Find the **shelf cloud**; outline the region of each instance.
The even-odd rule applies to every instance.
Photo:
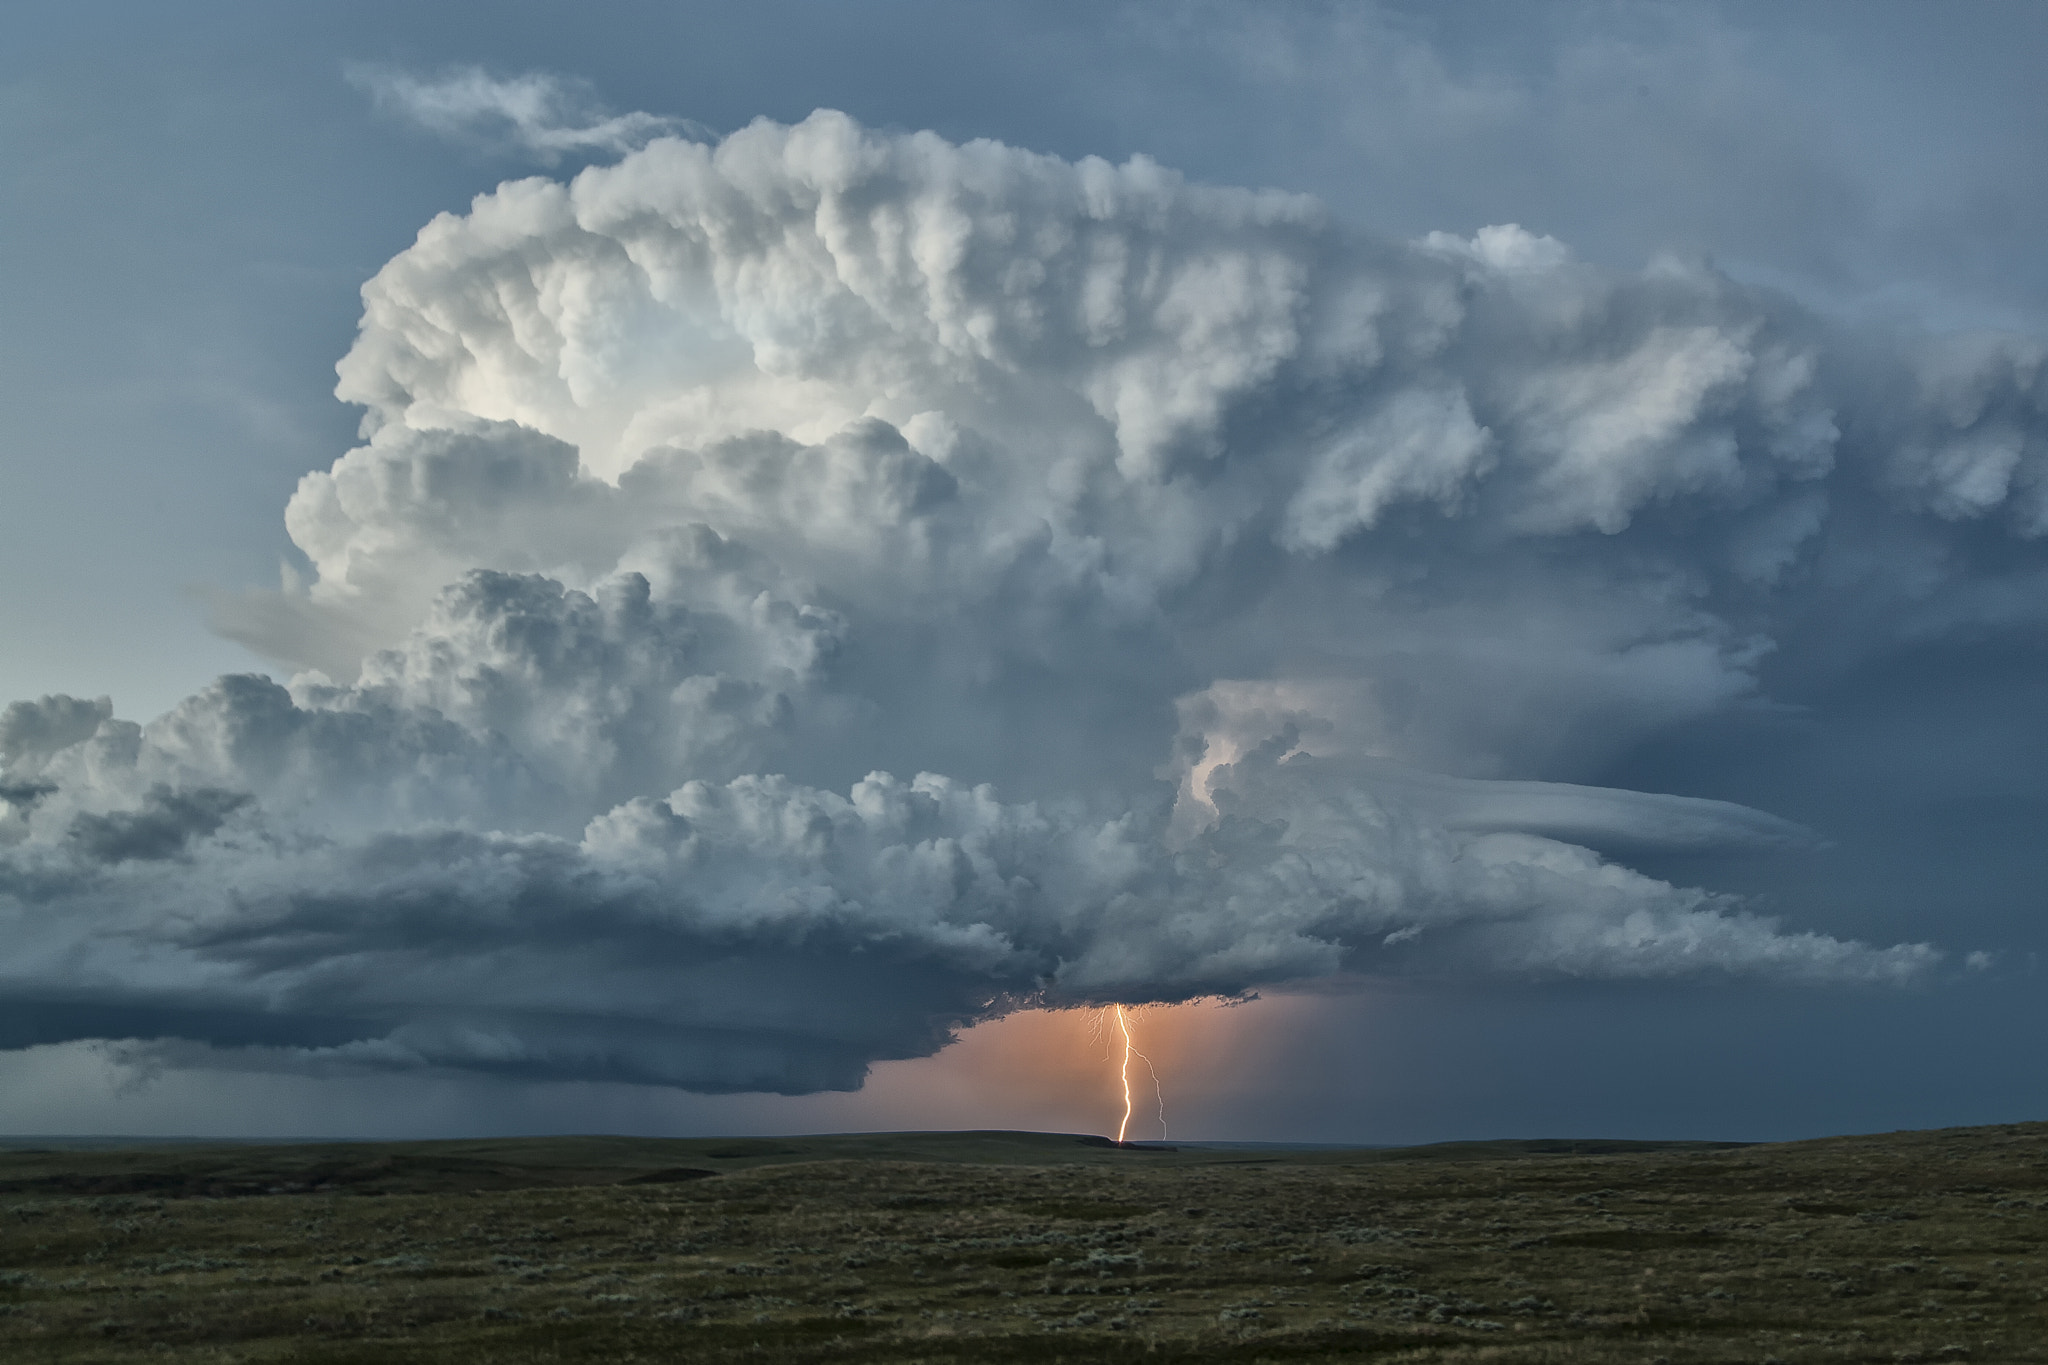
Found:
[[[294,1069],[437,1067],[783,1093],[857,1086],[871,1061],[933,1052],[963,1023],[1030,1004],[1173,1001],[1334,974],[1631,979],[1732,974],[1817,983],[1910,983],[1946,970],[1949,951],[1808,933],[1737,899],[1635,870],[1646,851],[1733,848],[1796,857],[1828,833],[1728,802],[1585,785],[1616,752],[1672,726],[1772,702],[1759,666],[1782,648],[1845,676],[1913,638],[2039,625],[2048,496],[2048,351],[2032,337],[1858,333],[1688,259],[1612,273],[1512,224],[1398,242],[1356,231],[1304,196],[1196,184],[1149,160],[1071,162],[996,144],[874,132],[835,112],[696,141],[636,118],[562,124],[557,93],[469,77],[372,85],[423,122],[500,118],[539,149],[621,154],[568,180],[517,179],[432,222],[372,279],[336,392],[363,409],[362,444],[302,480],[283,515],[310,572],[216,603],[218,628],[281,662],[288,677],[227,676],[145,725],[103,700],[44,696],[0,713],[0,1044],[116,1038],[167,1064]]]

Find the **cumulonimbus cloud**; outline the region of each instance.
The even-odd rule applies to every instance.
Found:
[[[2043,348],[2023,337],[1844,339],[1824,320],[1693,263],[1605,273],[1515,226],[1399,243],[1355,232],[1302,196],[1195,185],[1148,160],[1068,162],[995,144],[880,134],[824,111],[792,127],[760,122],[714,145],[665,137],[568,181],[517,180],[432,223],[372,280],[338,393],[364,409],[364,444],[302,480],[284,515],[312,578],[221,602],[220,626],[297,670],[288,682],[230,676],[144,726],[71,697],[16,703],[0,717],[0,909],[12,947],[0,970],[0,1044],[128,1036],[216,1065],[445,1067],[784,1092],[856,1085],[871,1060],[931,1052],[960,1023],[1030,1002],[1169,1001],[1339,972],[1641,977],[1724,972],[1813,981],[1909,981],[1944,959],[1928,944],[1877,947],[1787,928],[1730,898],[1666,883],[1613,860],[1617,849],[1802,846],[1811,831],[1728,803],[1580,785],[1609,757],[1655,730],[1758,701],[1757,663],[1845,600],[1857,609],[1826,645],[1841,670],[1936,621],[2013,625],[2011,583],[2037,579],[2048,507]],[[1930,550],[1903,565],[1861,551],[1875,534]]]

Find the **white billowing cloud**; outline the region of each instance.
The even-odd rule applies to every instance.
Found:
[[[1764,698],[1757,666],[1846,596],[1861,624],[1830,637],[1845,666],[1935,623],[2025,624],[2018,568],[1976,569],[1961,540],[1997,527],[2023,559],[2039,529],[2040,348],[2013,338],[1847,344],[1823,322],[1694,264],[1609,274],[1512,225],[1402,244],[1359,236],[1301,197],[1195,185],[1148,161],[1071,163],[994,144],[878,134],[823,112],[793,127],[760,122],[712,146],[666,137],[568,181],[518,180],[431,224],[372,280],[338,392],[365,409],[364,444],[302,480],[284,515],[313,577],[221,604],[223,628],[301,670],[289,682],[227,677],[146,726],[69,697],[17,703],[0,716],[0,913],[14,944],[0,986],[64,1036],[147,1038],[167,1059],[261,1066],[446,1066],[728,1089],[851,1086],[873,1059],[929,1052],[959,1023],[1032,1001],[1176,1000],[1334,972],[1650,977],[1713,971],[1818,981],[1907,981],[1943,955],[1808,934],[1624,865],[1643,850],[1806,848],[1817,834],[1729,803],[1583,785],[1642,736]],[[1925,547],[1908,563],[1864,551],[1886,537]]]
[[[1328,551],[1356,531],[1370,529],[1389,505],[1404,498],[1433,500],[1453,511],[1470,476],[1484,471],[1491,435],[1475,422],[1464,393],[1454,389],[1431,392],[1412,388],[1393,395],[1386,406],[1340,440],[1322,447],[1288,509],[1281,531],[1281,543],[1290,550]]]
[[[1894,487],[1903,498],[1953,522],[1997,516],[2024,538],[2048,534],[2048,346],[2034,338],[1980,335],[1941,339],[1923,346],[1915,358],[1911,406],[1903,416],[1910,434],[1897,445],[1891,467]]]
[[[476,66],[454,67],[432,77],[374,64],[352,64],[345,70],[349,82],[369,95],[377,106],[442,137],[489,142],[505,141],[551,166],[565,154],[621,154],[662,135],[700,135],[705,131],[685,121],[638,112],[604,115],[583,83],[536,71],[501,79]]]

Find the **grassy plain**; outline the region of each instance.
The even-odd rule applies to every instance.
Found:
[[[684,1141],[588,1138],[436,1143],[0,1148],[0,1358],[10,1362],[248,1361],[341,1365],[554,1365],[558,1362],[1044,1362],[1147,1361],[1630,1362],[2048,1361],[2048,1125],[2034,1124],[1775,1144],[1480,1143],[1388,1150],[1119,1149],[1098,1139],[1010,1132]]]

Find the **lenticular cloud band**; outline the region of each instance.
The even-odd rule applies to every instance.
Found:
[[[667,137],[572,179],[514,181],[433,222],[371,281],[337,393],[364,408],[363,444],[302,481],[284,516],[311,574],[219,603],[219,626],[284,664],[290,681],[229,676],[144,726],[99,701],[47,696],[0,715],[0,1047],[86,1037],[140,1039],[173,1063],[297,1068],[430,1066],[780,1092],[856,1086],[872,1060],[930,1053],[961,1023],[1025,1004],[1176,1000],[1337,973],[1905,981],[1935,970],[1942,952],[1809,934],[1626,866],[1630,849],[1803,848],[1816,833],[1741,805],[1586,785],[1618,752],[1665,727],[1760,703],[1759,662],[1790,643],[1846,672],[1908,635],[1977,620],[2005,628],[2048,521],[2048,394],[2038,342],[2001,336],[1843,341],[1827,322],[1694,263],[1609,274],[1514,226],[1399,243],[1359,234],[1300,196],[1195,185],[1148,161],[1070,163],[989,143],[877,134],[823,112],[793,127],[761,122],[713,146]],[[1928,550],[1908,565],[1858,553],[1876,532]]]

